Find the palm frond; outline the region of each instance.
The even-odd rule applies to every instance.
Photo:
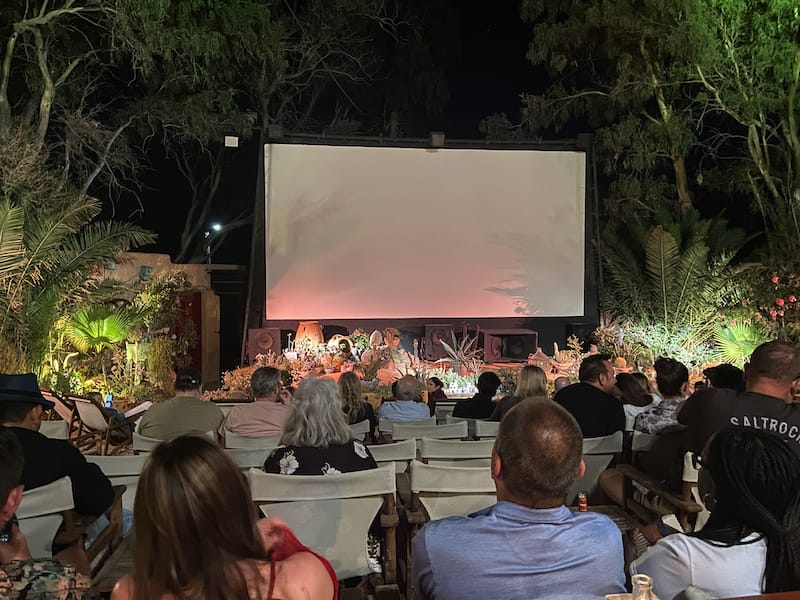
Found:
[[[25,256],[25,249],[23,244],[25,217],[24,210],[20,207],[11,206],[8,202],[1,202],[0,207],[0,278],[18,270]]]
[[[645,261],[647,275],[653,285],[656,296],[654,300],[661,313],[661,323],[667,323],[669,319],[669,298],[671,282],[671,278],[679,261],[678,245],[676,239],[659,225],[649,235],[645,249]]]

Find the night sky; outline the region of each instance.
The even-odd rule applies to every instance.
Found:
[[[513,122],[520,120],[521,92],[541,91],[544,77],[525,58],[530,36],[530,25],[521,22],[517,0],[496,0],[492,2],[465,0],[450,0],[460,20],[461,53],[448,67],[449,102],[443,113],[432,121],[441,122],[447,137],[461,139],[483,139],[478,127],[481,119],[492,114],[505,112]],[[151,152],[148,157],[151,166],[142,175],[146,188],[139,194],[144,211],[134,218],[160,235],[157,244],[144,250],[168,253],[175,257],[189,204],[190,192],[184,181],[170,173],[173,168],[163,157]],[[255,140],[243,141],[238,149],[230,150],[221,188],[215,203],[217,209],[209,222],[228,222],[252,204],[254,198],[258,164],[258,144]],[[214,262],[248,264],[250,248],[250,227],[244,227],[231,233],[214,255]],[[119,206],[117,217],[128,217],[138,206],[129,201]]]

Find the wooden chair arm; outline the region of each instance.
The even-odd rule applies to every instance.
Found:
[[[676,494],[667,488],[661,483],[631,465],[621,464],[615,467],[623,476],[637,483],[646,489],[651,493],[661,498],[676,509],[683,512],[690,513],[698,513],[702,511],[703,507],[693,501],[684,498]]]
[[[394,494],[384,494],[384,502],[380,517],[380,526],[385,529],[396,528],[399,524],[399,517]]]

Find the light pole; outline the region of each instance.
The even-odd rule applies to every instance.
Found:
[[[210,229],[204,232],[204,239],[206,243],[206,252],[207,264],[212,264],[212,252],[214,235],[222,231],[223,227],[220,223],[216,222],[210,225]]]

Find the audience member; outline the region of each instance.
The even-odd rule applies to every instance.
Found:
[[[231,408],[221,427],[220,431],[229,431],[245,437],[254,438],[281,435],[285,423],[291,413],[291,394],[282,387],[280,370],[270,367],[260,367],[252,373],[250,383],[254,402],[242,404]]]
[[[342,409],[350,425],[368,420],[370,424],[370,437],[374,442],[378,429],[378,420],[372,405],[364,399],[362,388],[361,381],[355,373],[351,372],[346,372],[341,375],[338,381],[338,385],[342,403]]]
[[[536,397],[543,398],[547,398],[547,380],[545,372],[538,366],[526,365],[520,372],[516,387],[513,396],[507,396],[501,399],[496,405],[490,419],[494,421],[500,421],[504,416],[507,413],[523,399]]]
[[[395,399],[385,401],[378,409],[377,413],[379,418],[383,418],[398,422],[405,422],[425,420],[430,419],[430,413],[428,407],[423,403],[419,402],[415,402],[417,390],[417,381],[415,377],[410,375],[406,375],[398,380],[394,393]]]
[[[285,426],[280,445],[269,455],[264,466],[265,472],[295,475],[328,475],[377,468],[377,464],[368,449],[361,441],[352,439],[352,434],[342,409],[342,403],[336,383],[327,379],[305,379],[299,384],[294,397],[294,409]]]
[[[793,345],[784,342],[772,341],[761,345],[754,350],[749,363],[745,367],[745,379],[746,391],[739,393],[731,389],[713,387],[696,392],[685,403],[678,414],[678,421],[687,426],[686,443],[689,450],[699,454],[712,434],[730,424],[768,431],[776,434],[788,442],[795,453],[800,455],[800,404],[793,402],[793,392],[797,386],[800,373],[800,357]]]
[[[182,436],[160,445],[151,454],[140,477],[134,506],[135,532],[133,545],[134,575],[120,580],[111,594],[112,600],[175,600],[193,598],[212,600],[267,598],[328,600],[337,598],[337,582],[329,563],[300,544],[286,526],[275,520],[258,523],[247,485],[238,468],[215,443],[199,436]]]
[[[564,388],[554,396],[554,400],[573,415],[581,428],[585,438],[600,437],[610,435],[625,428],[625,415],[621,401],[612,395],[616,382],[614,369],[607,355],[593,354],[583,360],[579,368],[579,382]]]
[[[566,495],[574,482],[585,470],[582,458],[582,433],[573,417],[565,410],[548,399],[533,399],[519,404],[501,421],[492,456],[491,471],[496,486],[497,504],[466,517],[451,517],[427,523],[413,540],[413,575],[417,594],[422,599],[500,598],[561,598],[595,600],[607,594],[624,592],[625,579],[622,541],[619,529],[607,516],[590,512],[572,512],[565,504]]]
[[[700,492],[711,511],[710,518],[701,531],[692,535],[674,534],[662,539],[631,565],[631,572],[648,574],[654,579],[654,592],[661,598],[673,598],[691,585],[717,597],[735,597],[800,590],[800,462],[784,441],[770,433],[738,427],[727,427],[713,437],[703,455],[699,482]]]
[[[90,579],[77,572],[76,568],[52,559],[36,559],[32,558],[24,536],[14,521],[14,514],[20,503],[24,489],[20,482],[24,465],[23,451],[19,441],[10,429],[0,426],[0,531],[9,536],[6,541],[0,541],[0,598],[7,600],[18,600],[46,598],[56,600],[80,600],[89,595]]]
[[[655,361],[654,366],[656,373],[656,385],[662,400],[641,412],[636,418],[634,428],[639,431],[649,434],[658,434],[680,427],[676,416],[679,407],[683,402],[688,394],[689,388],[689,373],[687,367],[682,363],[673,359],[660,357]]]
[[[21,445],[25,463],[20,481],[26,490],[35,489],[67,476],[71,479],[75,510],[82,515],[100,515],[112,505],[114,493],[110,482],[97,465],[88,463],[79,450],[65,440],[47,438],[38,432],[44,409],[53,408],[53,404],[41,395],[35,374],[15,374],[11,375],[0,375],[0,425],[6,426],[15,434]]]
[[[436,403],[439,401],[447,400],[447,396],[443,390],[444,384],[438,377],[431,377],[426,382],[428,406],[431,416],[435,416]]]
[[[732,389],[738,392],[745,391],[744,372],[736,366],[727,363],[723,363],[716,366],[707,368],[702,372],[708,385],[717,388],[725,388]]]
[[[183,434],[204,434],[211,431],[218,432],[224,419],[222,411],[212,403],[202,399],[202,386],[200,373],[194,369],[187,369],[178,373],[175,381],[176,397],[155,404],[149,408],[139,422],[138,433],[144,436],[160,440],[169,440]]]
[[[660,401],[659,397],[653,394],[647,393],[642,387],[639,381],[632,374],[620,373],[617,377],[617,387],[621,394],[621,398],[626,418],[626,430],[632,430],[634,423],[636,417],[656,402]]]
[[[498,375],[492,371],[486,371],[479,376],[477,382],[477,392],[472,398],[458,401],[455,406],[452,414],[454,417],[478,419],[487,419],[491,417],[496,407],[496,405],[493,399],[496,394],[501,382]]]
[[[655,390],[653,387],[652,383],[644,373],[638,372],[634,372],[630,375],[632,375],[640,385],[645,392],[649,394],[656,394]]]
[[[554,379],[554,395],[562,389],[571,385],[570,377],[560,376]]]

